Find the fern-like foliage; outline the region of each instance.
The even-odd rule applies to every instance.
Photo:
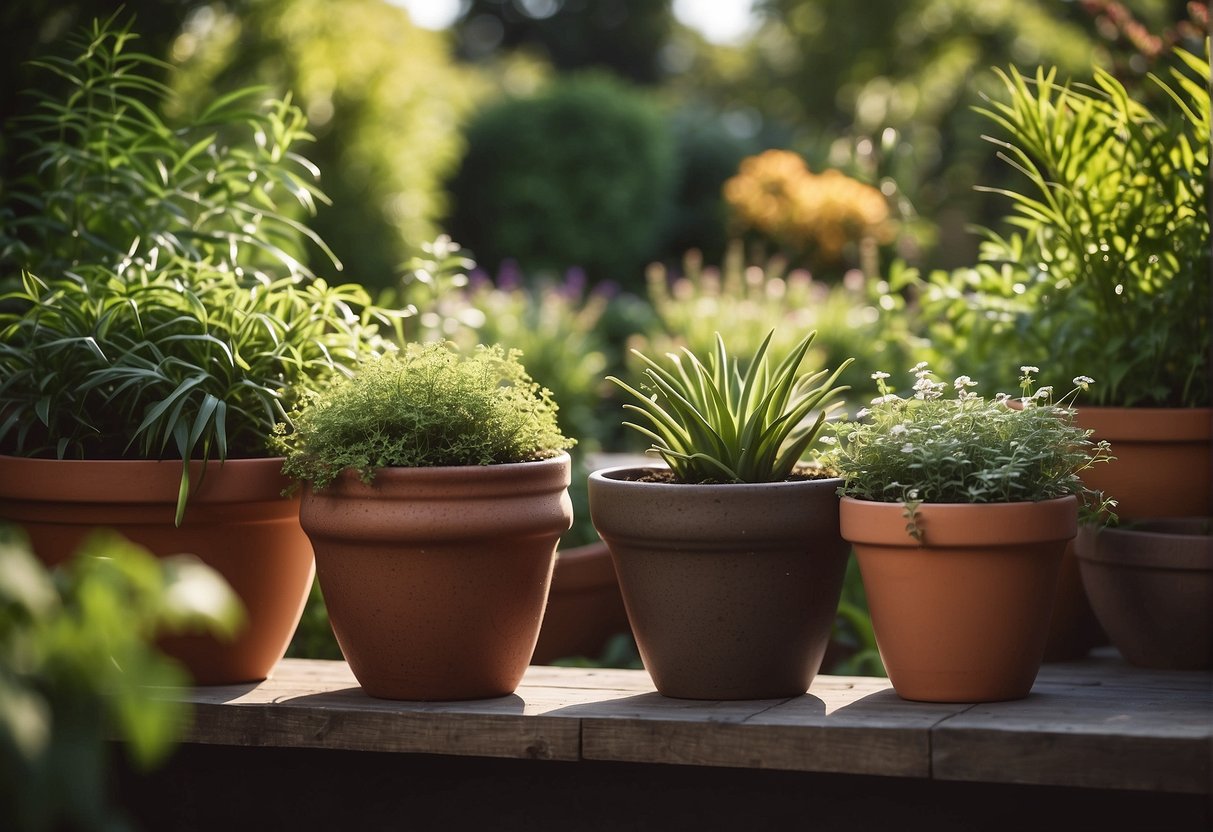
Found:
[[[987,313],[1022,316],[1024,325],[1002,328],[1023,341],[1006,345],[1018,359],[1063,362],[1062,373],[1088,372],[1100,380],[1094,403],[1139,406],[1193,406],[1209,404],[1210,303],[1209,168],[1210,132],[1209,60],[1181,50],[1168,78],[1150,76],[1170,107],[1150,107],[1134,98],[1116,78],[1096,68],[1093,85],[1060,82],[1054,69],[1026,77],[1013,68],[1001,75],[1007,95],[981,110],[1008,138],[990,138],[1001,147],[1000,157],[1024,175],[1025,189],[995,191],[1011,199],[1010,235],[987,232],[981,255],[984,261],[1014,270],[1016,278],[1001,286],[1005,272],[991,271],[974,296],[972,325],[980,328]]]
[[[6,221],[0,229],[0,260],[12,278],[21,268],[48,275],[91,262],[112,265],[126,259],[144,265],[177,257],[247,270],[264,269],[309,275],[301,246],[305,237],[328,254],[328,246],[297,218],[326,199],[316,184],[318,171],[295,147],[310,139],[303,113],[287,99],[258,103],[263,91],[250,87],[217,99],[196,120],[181,126],[168,125],[160,114],[171,93],[160,79],[170,67],[138,50],[132,20],[120,25],[116,15],[72,36],[72,57],[50,56],[33,63],[42,70],[42,83],[26,92],[38,100],[35,112],[20,122],[11,139],[26,175],[7,185]]]
[[[219,459],[266,455],[268,436],[298,400],[333,376],[347,374],[365,356],[390,349],[379,328],[398,328],[403,313],[377,309],[360,285],[333,286],[313,276],[291,252],[308,231],[290,216],[290,210],[311,208],[319,196],[308,163],[291,148],[306,136],[303,115],[287,101],[274,101],[260,114],[243,109],[244,94],[216,102],[199,123],[180,129],[167,128],[153,108],[164,96],[155,60],[129,50],[134,34],[110,21],[96,24],[81,42],[77,59],[49,59],[41,65],[67,83],[65,100],[41,94],[42,108],[18,139],[31,145],[31,174],[9,193],[11,215],[0,256],[18,270],[0,281],[12,287],[0,294],[0,453],[63,458]],[[190,489],[188,465],[183,467],[176,519],[181,521]]]

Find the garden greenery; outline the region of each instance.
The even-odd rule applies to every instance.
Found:
[[[1003,149],[998,155],[1023,176],[1023,189],[990,189],[1011,199],[1014,232],[1004,237],[989,231],[981,258],[994,267],[965,273],[963,285],[938,275],[924,312],[949,317],[960,336],[1003,352],[1013,348],[1021,361],[1064,360],[1066,377],[1080,369],[1101,379],[1092,403],[1121,406],[1186,407],[1208,405],[1211,303],[1209,198],[1210,104],[1208,60],[1177,49],[1178,65],[1167,78],[1149,76],[1168,107],[1144,105],[1110,74],[1096,68],[1093,85],[1060,82],[1055,69],[1024,78],[1014,67],[1001,75],[1007,95],[981,111],[1007,138],[990,138]]]
[[[190,678],[181,665],[158,652],[151,643],[157,632],[194,632],[204,628],[229,639],[244,622],[243,610],[235,593],[215,571],[189,554],[160,559],[114,533],[98,533],[86,541],[71,560],[51,571],[44,568],[16,528],[0,526],[0,772],[0,814],[7,828],[25,830],[113,830],[129,828],[123,812],[110,801],[109,754],[118,748],[143,769],[162,763],[181,733],[188,712],[185,703],[156,689],[189,685]]]
[[[472,355],[458,353],[448,343],[409,344],[403,351],[367,361],[351,379],[341,379],[320,393],[312,394],[291,416],[292,428],[281,422],[271,441],[287,455],[283,473],[323,489],[346,468],[356,470],[366,483],[383,467],[469,466],[524,462],[552,457],[574,444],[557,429],[557,406],[549,391],[540,387],[528,376],[517,351],[479,345]]]
[[[1093,381],[1085,376],[1074,379],[1075,388],[1055,402],[1051,386],[1034,388],[1036,367],[1021,368],[1021,396],[1013,398],[1001,393],[989,400],[971,390],[978,383],[963,375],[953,381],[954,398],[943,397],[948,384],[936,380],[924,361],[914,368],[913,396],[902,398],[887,384],[887,373],[875,373],[879,395],[857,415],[862,421],[835,423],[832,448],[821,455],[822,462],[838,470],[845,480],[841,494],[881,502],[928,503],[997,503],[1047,500],[1072,494],[1081,496],[1093,511],[1112,507],[1084,486],[1079,475],[1091,465],[1111,459],[1107,441],[1091,442],[1090,432],[1075,425],[1071,406],[1079,391],[1087,389]]]
[[[45,67],[70,83],[64,102],[43,96],[44,109],[17,140],[35,145],[30,179],[16,183],[10,198],[22,212],[9,228],[3,255],[21,264],[21,277],[0,299],[0,450],[21,455],[66,458],[223,459],[267,454],[265,438],[306,389],[348,369],[366,354],[386,348],[378,330],[403,314],[376,309],[363,287],[330,285],[308,273],[288,249],[309,232],[289,216],[283,202],[310,209],[318,197],[308,163],[291,148],[305,137],[302,113],[285,101],[271,102],[260,115],[235,106],[242,94],[218,102],[195,124],[172,131],[143,99],[164,103],[155,60],[129,51],[130,31],[96,23],[77,60],[47,60]],[[190,487],[188,466],[183,466],[176,521],[181,522]]]
[[[716,333],[716,348],[705,363],[689,349],[667,354],[669,368],[640,353],[635,353],[646,365],[644,386],[653,392],[649,396],[613,376],[608,378],[640,402],[623,406],[647,418],[652,428],[629,422],[624,423],[654,441],[651,451],[662,456],[679,482],[774,482],[788,478],[805,452],[819,438],[828,411],[847,388],[833,386],[851,359],[847,360],[827,378],[828,370],[802,374],[798,371],[817,334],[811,331],[772,369],[768,349],[774,335],[771,330],[749,361],[744,375],[738,360],[729,356],[722,337]]]

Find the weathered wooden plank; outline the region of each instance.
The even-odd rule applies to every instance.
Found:
[[[609,709],[588,713],[583,725],[583,756],[587,759],[894,776],[927,777],[930,771],[929,732],[932,726],[966,706],[917,705],[903,702],[892,693],[887,679],[818,677],[807,695],[784,700],[749,703],[692,703],[665,699],[655,694],[612,702]]]
[[[1038,682],[1029,698],[1015,702],[977,705],[943,722],[932,732],[932,775],[935,779],[1160,791],[1203,794],[1213,793],[1213,676],[1191,673],[1183,684],[1171,677],[1162,680],[1139,671],[1135,677],[1121,676],[1107,683]]]
[[[397,702],[366,697],[344,662],[286,660],[265,683],[168,691],[195,704],[196,711],[187,742],[292,748],[323,748],[526,759],[587,760],[932,778],[940,780],[1049,785],[1209,794],[1213,749],[1213,674],[1142,671],[1111,657],[1044,667],[1029,699],[1007,703],[943,705],[904,702],[885,679],[819,676],[807,695],[784,700],[723,702],[668,699],[656,693],[645,671],[530,667],[515,696],[469,702]]]

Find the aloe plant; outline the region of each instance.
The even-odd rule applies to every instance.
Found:
[[[811,331],[772,369],[769,348],[775,330],[770,331],[742,372],[741,362],[730,356],[719,332],[715,338],[715,349],[705,363],[688,348],[667,355],[668,367],[633,349],[633,353],[647,366],[644,372],[649,395],[613,376],[608,377],[640,402],[623,406],[645,417],[653,427],[624,422],[655,442],[650,450],[663,458],[679,482],[772,482],[787,479],[810,446],[819,438],[828,413],[848,387],[834,387],[838,377],[854,359],[847,359],[831,375],[828,370],[800,373],[799,369],[817,334]]]

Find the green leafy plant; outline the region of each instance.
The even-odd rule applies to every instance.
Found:
[[[981,110],[1008,138],[992,138],[1002,149],[999,155],[1027,180],[1024,190],[988,189],[1010,198],[1013,211],[1007,221],[1016,231],[1005,237],[988,230],[981,258],[996,267],[963,274],[961,283],[946,275],[936,275],[935,311],[948,315],[958,336],[1018,356],[1021,362],[1064,360],[1066,376],[1079,366],[1102,380],[1093,403],[1126,406],[1202,406],[1210,403],[1210,248],[1208,202],[1210,106],[1208,60],[1178,49],[1179,66],[1170,70],[1170,79],[1149,76],[1171,109],[1137,102],[1116,77],[1096,68],[1093,85],[1059,82],[1056,70],[1039,70],[1029,79],[1013,68],[1001,75],[1007,95]]]
[[[768,349],[775,330],[769,332],[742,372],[739,362],[729,356],[720,334],[706,364],[689,349],[667,354],[669,368],[638,352],[645,365],[647,395],[613,376],[608,378],[640,402],[623,406],[647,419],[652,428],[630,422],[624,423],[654,441],[651,451],[662,457],[680,482],[770,482],[786,479],[821,432],[831,403],[847,389],[833,386],[850,360],[834,371],[798,372],[817,334],[810,331],[775,368],[770,366]],[[806,421],[816,411],[816,418]]]
[[[0,230],[0,263],[52,276],[82,264],[131,262],[154,269],[156,262],[178,257],[241,271],[263,268],[308,274],[301,254],[305,238],[327,253],[327,245],[296,218],[327,199],[315,184],[319,171],[295,149],[299,143],[311,140],[304,114],[287,98],[256,104],[263,91],[249,87],[219,98],[188,124],[171,126],[160,113],[173,98],[161,78],[169,67],[151,56],[133,50],[138,38],[131,21],[118,25],[119,12],[68,39],[73,57],[51,55],[32,63],[42,71],[39,85],[26,91],[38,101],[34,113],[18,121],[10,140],[27,174],[8,184],[4,208],[11,217]]]
[[[551,457],[574,444],[557,429],[557,406],[549,391],[536,384],[525,371],[517,352],[479,345],[472,355],[461,354],[445,343],[408,344],[404,351],[366,362],[352,378],[340,380],[307,400],[291,414],[292,428],[280,422],[271,441],[286,454],[284,473],[322,489],[347,467],[356,470],[364,481],[371,481],[380,467],[466,466],[521,462]]]
[[[385,348],[379,330],[403,314],[377,309],[359,285],[333,286],[310,275],[288,251],[288,238],[311,235],[278,208],[282,196],[310,209],[320,193],[298,173],[309,166],[291,147],[302,138],[302,114],[283,100],[272,104],[264,117],[232,108],[233,98],[217,103],[199,123],[181,131],[169,130],[139,96],[163,94],[150,72],[158,65],[146,56],[126,52],[130,31],[97,24],[77,61],[51,60],[44,65],[69,82],[69,96],[61,105],[50,98],[25,139],[37,143],[35,174],[10,196],[29,211],[15,223],[5,254],[33,267],[0,300],[0,450],[21,455],[66,458],[151,458],[210,459],[267,454],[265,438],[304,391],[350,369],[364,355]],[[188,465],[183,467],[176,521],[181,521],[190,489]]]
[[[658,263],[649,266],[647,297],[658,317],[658,323],[632,335],[628,345],[645,354],[664,354],[685,346],[700,355],[714,350],[716,331],[728,332],[734,353],[753,354],[772,327],[777,329],[770,348],[775,355],[785,355],[795,346],[799,333],[811,330],[818,332],[807,359],[821,366],[837,366],[853,355],[854,361],[843,371],[839,382],[852,388],[882,367],[910,363],[909,350],[914,340],[908,329],[903,296],[890,288],[890,281],[897,280],[898,269],[891,270],[890,280],[867,280],[856,271],[835,285],[822,282],[803,269],[790,269],[786,257],[758,258],[747,252],[740,241],[733,240],[719,265],[707,264],[698,251],[686,251],[678,274]]]
[[[17,531],[0,527],[0,771],[0,815],[11,828],[35,832],[63,829],[129,829],[121,811],[109,803],[106,779],[109,740],[119,739],[135,764],[147,769],[163,761],[184,727],[186,705],[156,692],[155,687],[188,685],[190,680],[182,667],[153,648],[152,639],[158,632],[205,627],[221,635],[232,633],[242,620],[238,598],[216,572],[190,555],[159,559],[115,534],[101,533],[88,540],[71,561],[50,571],[41,565]]]
[[[910,527],[914,522],[914,510],[920,503],[981,503],[1039,501],[1073,494],[1081,496],[1092,512],[1110,508],[1111,503],[1084,486],[1079,473],[1111,458],[1107,441],[1091,442],[1090,432],[1075,426],[1071,406],[1079,391],[1090,387],[1090,378],[1076,377],[1074,389],[1054,403],[1052,387],[1033,389],[1038,368],[1025,366],[1020,377],[1022,395],[1013,399],[1002,392],[989,400],[971,391],[977,383],[962,375],[954,381],[955,398],[943,398],[948,384],[933,379],[933,373],[923,362],[912,371],[915,378],[912,397],[902,398],[888,386],[886,373],[875,373],[879,395],[856,416],[865,420],[835,423],[833,447],[821,455],[821,462],[837,469],[845,480],[841,493],[861,499],[905,503]]]

